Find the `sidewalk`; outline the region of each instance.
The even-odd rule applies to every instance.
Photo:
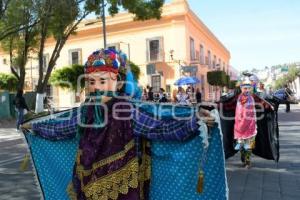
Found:
[[[240,156],[238,153],[233,157],[227,160],[226,166],[228,183],[230,194],[229,193],[230,200],[296,200],[300,199],[300,122],[300,109],[299,105],[293,105],[291,108],[291,113],[287,113],[283,112],[281,106],[279,111],[280,145],[280,159],[278,164],[272,161],[262,159],[256,156],[253,156],[252,161],[252,169],[245,169],[241,167]]]

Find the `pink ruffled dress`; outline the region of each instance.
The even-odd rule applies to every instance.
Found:
[[[251,95],[247,95],[241,94],[238,99],[236,108],[235,117],[234,134],[234,138],[238,140],[245,139],[249,139],[253,137],[257,134],[256,117],[255,106],[255,102],[252,96]]]

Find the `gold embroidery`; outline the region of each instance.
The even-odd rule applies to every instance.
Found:
[[[139,169],[139,174],[140,192],[140,199],[142,200],[146,199],[144,198],[145,194],[144,193],[145,181],[150,180],[151,172],[151,158],[150,156],[146,154],[146,147],[150,147],[149,142],[144,139],[142,141],[142,162]]]
[[[138,172],[139,168],[138,164],[138,160],[136,157],[129,162],[122,168],[112,173],[102,177],[95,181],[83,187],[83,191],[88,200],[106,200],[111,199],[116,200],[118,197],[119,193],[123,194],[127,194],[129,188],[137,188],[138,186]]]
[[[82,165],[81,166],[78,162],[77,167],[77,173],[80,177],[87,176],[91,175],[93,172],[94,171],[99,168],[110,163],[122,158],[125,157],[126,153],[132,148],[133,148],[135,144],[133,139],[129,143],[124,146],[124,150],[113,155],[107,158],[93,164],[92,169],[88,170],[85,170]],[[78,154],[82,155],[82,151],[80,149],[78,153]]]
[[[72,181],[71,183],[69,183],[67,187],[67,191],[68,195],[71,200],[77,200],[77,195],[74,189]]]

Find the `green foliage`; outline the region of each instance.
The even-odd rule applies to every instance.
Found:
[[[235,89],[236,87],[237,81],[235,80],[230,80],[228,86],[229,89]]]
[[[65,0],[61,1],[54,1],[50,4],[52,4],[52,9],[49,9],[48,18],[43,20],[48,20],[49,24],[48,30],[49,28],[48,36],[52,36],[57,40],[64,36],[68,29],[76,20],[78,18],[82,16],[82,14],[80,11],[80,7],[76,0]],[[71,34],[74,34],[75,29],[74,31],[71,31]],[[45,8],[48,5],[44,5]]]
[[[223,86],[227,86],[227,88],[230,82],[230,76],[226,74],[225,77],[225,83],[227,83]]]
[[[287,77],[288,82],[290,83],[294,81],[300,74],[300,69],[299,69],[295,66],[291,66],[290,68],[289,66]]]
[[[131,13],[135,14],[135,19],[138,20],[147,20],[153,18],[160,19],[161,15],[162,9],[161,9],[164,3],[164,0],[111,0],[106,0],[106,4],[108,5],[108,9],[109,13],[113,16],[118,13],[121,9],[123,9]],[[94,11],[98,15],[102,14],[101,13],[101,9],[102,3],[101,5],[102,0],[87,0],[86,3],[85,7],[87,10]]]
[[[229,81],[228,82],[228,78],[225,72],[223,71],[209,71],[211,72],[207,72],[207,80],[210,85],[217,86],[227,86]]]
[[[50,78],[50,83],[56,86],[59,86],[63,88],[69,88],[75,91],[77,90],[78,84],[78,79],[80,76],[80,75],[84,74],[84,66],[82,65],[71,65],[73,66],[68,66],[55,70],[52,74]],[[85,85],[84,78],[81,78],[80,86],[81,90]]]
[[[299,75],[300,77],[300,69],[295,66],[290,66],[288,70],[288,73],[282,77],[276,80],[275,83],[275,89],[279,89],[284,87],[284,86],[289,84],[293,82]]]
[[[286,76],[284,76],[280,78],[275,81],[275,87],[274,85],[275,89],[279,89],[285,87],[283,86],[287,85],[288,81]]]
[[[16,77],[10,74],[0,73],[0,90],[16,91],[17,89],[18,81]]]
[[[48,81],[50,75],[64,45],[71,34],[75,34],[78,24],[89,14],[93,12],[100,16],[103,5],[107,7],[109,12],[112,16],[118,13],[121,9],[134,14],[136,20],[145,20],[153,18],[160,19],[164,0],[33,0],[0,0],[2,6],[0,6],[0,41],[5,40],[2,46],[9,52],[13,52],[14,67],[21,69],[20,83],[24,82],[25,74],[25,66],[30,52],[37,53],[39,58],[39,78],[37,92],[43,92]],[[47,74],[42,73],[42,60],[44,53],[44,46],[47,38],[52,37],[56,40],[55,46],[49,60]],[[3,2],[9,2],[7,9],[3,10]],[[138,77],[138,71],[134,71]],[[24,83],[21,84],[22,88]]]
[[[140,70],[139,66],[138,66],[132,62],[130,62],[130,64],[131,70],[136,80],[139,80],[140,74]]]

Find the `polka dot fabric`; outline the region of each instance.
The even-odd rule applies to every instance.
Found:
[[[221,136],[217,127],[211,130],[212,131],[208,149],[206,162],[204,166],[204,188],[203,193],[199,194],[196,189],[197,189],[198,175],[200,167],[201,159],[203,153],[202,138],[198,136],[186,142],[159,142],[153,141],[151,145],[152,157],[152,171],[150,189],[150,199],[153,200],[224,200],[228,198],[227,194],[228,190],[227,187],[224,161],[224,156]]]
[[[26,137],[31,153],[40,184],[45,200],[68,200],[69,198],[66,189],[72,178],[73,164],[74,166],[76,152],[78,147],[78,137],[71,140],[55,141],[50,141],[30,134],[26,134]]]

